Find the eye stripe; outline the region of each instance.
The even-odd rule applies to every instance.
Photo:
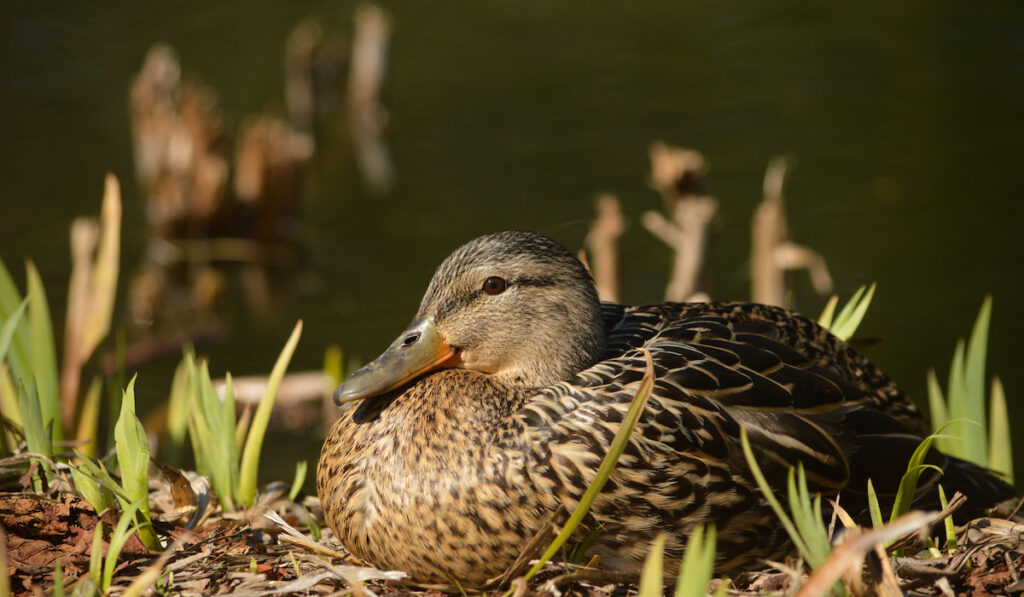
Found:
[[[553,277],[537,277],[535,278],[521,278],[516,280],[515,284],[523,286],[551,286],[557,283],[556,279]]]

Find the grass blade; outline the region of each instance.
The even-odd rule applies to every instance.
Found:
[[[150,523],[148,477],[150,450],[147,435],[135,412],[135,396],[134,391],[135,377],[132,377],[123,395],[120,415],[115,425],[115,447],[121,474],[122,486],[127,497],[138,511],[144,523]],[[149,549],[157,550],[161,547],[151,524],[144,524],[139,531],[140,538]]]
[[[834,315],[838,300],[838,295],[832,295],[827,302],[820,315],[817,322],[822,328],[830,329],[834,320]]]
[[[666,538],[665,533],[659,533],[653,542],[642,569],[641,577],[639,583],[638,597],[662,597],[664,581],[663,570],[663,557]]]
[[[110,494],[104,498],[109,505],[108,507],[113,505],[113,499],[116,497],[118,501],[129,505],[130,503],[123,489],[113,478],[106,469],[102,462],[95,462],[76,451],[75,454],[78,459],[78,467],[88,476],[100,484],[101,490],[104,490]]]
[[[944,518],[944,527],[946,535],[945,549],[950,553],[955,553],[957,549],[957,541],[955,524],[951,514]],[[943,510],[948,507],[948,501],[942,485],[938,484],[938,491],[940,500],[940,504]]]
[[[28,300],[26,297],[10,316],[4,321],[2,330],[0,330],[0,364],[6,360],[7,353],[17,327],[21,323],[23,315],[28,305]]]
[[[6,364],[0,362],[0,412],[13,423],[19,426],[23,426],[20,404],[20,396],[14,385],[13,381],[10,374],[10,370]],[[12,445],[16,444],[16,441],[11,441]],[[10,435],[7,431],[10,440]]]
[[[820,495],[816,499],[816,507],[810,496],[806,482],[806,478],[802,463],[798,462],[795,473],[791,467],[787,479],[787,484],[790,512],[797,530],[803,539],[808,549],[807,561],[813,569],[820,565],[827,556],[830,549],[830,544],[820,512]]]
[[[942,471],[937,466],[924,464],[924,460],[933,444],[947,427],[956,422],[964,422],[954,420],[922,440],[912,455],[899,485],[889,523],[895,522],[901,515],[910,511],[913,499],[916,493],[918,480],[923,471],[930,468]]]
[[[40,403],[34,385],[30,379],[28,386],[21,382],[19,389],[20,410],[22,414],[26,443],[30,452],[40,454],[48,458],[52,456],[52,437],[46,431]]]
[[[988,447],[986,440],[985,366],[992,307],[992,298],[990,294],[984,300],[976,320],[967,346],[964,363],[964,387],[966,391],[966,410],[963,417],[978,422],[979,426],[970,426],[963,432],[967,450],[967,459],[982,465],[987,465]]]
[[[674,597],[703,597],[707,594],[714,567],[716,536],[715,527],[711,525],[707,527],[706,538],[703,525],[698,525],[691,533],[688,539],[682,562],[678,574]]]
[[[836,318],[832,327],[832,333],[844,341],[848,341],[856,331],[863,319],[873,298],[876,288],[876,283],[872,283],[865,293],[862,285]]]
[[[305,480],[308,466],[306,460],[297,462],[295,474],[291,488],[289,492],[289,500],[294,501],[301,490]]]
[[[99,481],[89,474],[82,468],[75,466],[70,466],[72,480],[76,490],[81,493],[84,499],[93,507],[98,515],[113,505],[113,499],[111,494],[105,491]]]
[[[844,305],[837,316],[833,320],[833,327],[840,323],[849,319],[852,315],[857,305],[860,301],[865,291],[865,286],[861,285]]]
[[[90,458],[95,455],[101,400],[102,381],[98,376],[92,382],[85,395],[80,414],[76,434],[76,438],[81,452]]]
[[[89,570],[89,575],[97,587],[100,587],[102,582],[103,558],[102,550],[104,522],[97,520],[92,543]]]
[[[557,552],[568,539],[586,514],[595,498],[599,494],[618,462],[646,405],[654,384],[654,369],[651,355],[646,349],[640,349],[646,360],[645,374],[625,416],[594,478],[588,486],[576,507],[558,534],[538,561],[524,576],[528,582]]]
[[[253,418],[242,456],[238,493],[239,502],[251,506],[255,500],[259,460],[263,442],[278,388],[293,354],[302,332],[302,322],[299,320],[273,368],[267,384],[266,390]]]
[[[23,319],[16,327],[7,358],[11,365],[11,372],[14,379],[25,379],[29,377],[29,353],[26,344],[29,339],[29,328],[27,319]],[[0,259],[0,317],[7,318],[16,310],[23,299],[4,263]]]
[[[947,425],[951,418],[945,397],[939,384],[934,368],[929,368],[927,375],[927,386],[931,425],[931,429],[939,429]],[[949,438],[944,437],[937,439],[937,447],[946,454],[956,455],[959,445]]]
[[[63,576],[63,567],[60,560],[56,560],[54,568],[52,595],[54,597],[64,597],[65,595]],[[0,590],[0,595],[5,595],[9,594]]]
[[[226,509],[233,510],[237,504],[236,491],[237,467],[237,445],[234,434],[234,426],[226,424],[225,417],[226,409],[213,387],[206,362],[201,363],[198,368],[190,358],[190,376],[194,405],[190,420],[190,429],[198,471],[209,478],[215,492],[220,498]]]
[[[745,427],[740,427],[741,446],[748,465],[763,496],[778,518],[803,557],[807,562],[811,561],[810,551],[802,536],[798,532],[792,521],[776,498],[774,491],[768,483],[761,470],[752,451]]]
[[[30,364],[35,381],[44,422],[54,421],[52,428],[52,440],[57,441],[63,440],[63,421],[61,417],[58,389],[58,373],[51,316],[44,288],[38,271],[32,261],[28,261],[26,267],[28,310],[28,319],[30,338]]]
[[[169,460],[175,465],[180,464],[186,436],[188,430],[189,408],[189,400],[188,365],[184,357],[175,370],[168,400],[167,428],[171,453]]]
[[[136,513],[140,510],[140,506],[148,501],[147,496],[134,502],[124,510],[115,528],[110,537],[103,568],[101,588],[104,593],[110,588],[118,558],[125,544],[131,535],[129,527],[134,522]],[[141,529],[139,529],[141,537]]]
[[[867,493],[870,516],[873,528],[881,528],[884,524],[879,502],[871,480],[872,479],[868,479],[867,484]]]
[[[947,388],[948,410],[950,420],[968,420],[967,393],[965,375],[965,342],[961,339],[957,343],[951,363]],[[951,439],[949,443],[951,448],[948,454],[970,460],[968,448],[965,439],[961,436],[955,440]]]
[[[992,384],[990,399],[989,454],[988,463],[989,468],[1003,475],[1012,486],[1013,483],[1013,461],[1012,438],[1005,394],[1000,378],[994,377]]]

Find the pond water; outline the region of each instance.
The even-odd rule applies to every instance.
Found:
[[[356,171],[350,139],[339,118],[325,121],[302,198],[300,239],[307,264],[280,288],[279,307],[270,317],[254,317],[235,282],[224,309],[231,334],[222,342],[204,347],[216,372],[267,373],[296,318],[305,319],[306,329],[292,369],[317,368],[328,343],[370,359],[409,321],[434,268],[455,246],[482,233],[515,227],[545,232],[575,250],[585,234],[596,192],[617,193],[631,222],[624,240],[623,285],[626,302],[660,301],[672,256],[639,225],[639,214],[662,203],[647,184],[647,146],[656,139],[701,150],[710,164],[710,191],[720,199],[721,224],[713,264],[716,300],[748,298],[749,222],[759,199],[764,166],[773,155],[786,154],[797,159],[786,192],[791,234],[826,257],[841,296],[875,280],[880,286],[861,333],[885,338],[867,353],[923,404],[926,368],[936,366],[944,380],[956,338],[967,334],[985,293],[995,294],[989,370],[1004,379],[1014,425],[1024,426],[1024,367],[1020,366],[1024,295],[1021,241],[1024,141],[1024,40],[1018,3],[921,2],[850,4],[787,0],[760,4],[701,1],[598,5],[578,0],[553,3],[500,1],[484,3],[406,3],[383,6],[393,17],[394,41],[386,97],[390,115],[388,138],[399,178],[391,194],[369,193]],[[18,2],[0,19],[0,256],[17,273],[21,259],[32,256],[44,275],[56,318],[62,319],[69,263],[66,232],[72,216],[97,213],[105,171],[121,177],[125,198],[124,272],[137,265],[149,231],[134,178],[126,100],[128,86],[150,45],[161,40],[177,48],[184,70],[216,89],[230,129],[251,113],[282,112],[282,48],[289,31],[304,18],[316,17],[327,31],[349,32],[354,2],[52,4]],[[315,460],[321,436],[314,431],[278,440],[268,477],[288,478],[295,458]],[[138,389],[152,403],[166,395],[173,358],[142,369]],[[795,275],[793,305],[811,315],[819,313],[825,299],[814,294],[804,275]],[[1023,439],[1016,448],[1017,478],[1024,476]]]

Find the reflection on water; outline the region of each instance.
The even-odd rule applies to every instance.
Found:
[[[206,347],[216,372],[267,372],[296,318],[305,318],[307,330],[293,362],[296,369],[316,368],[329,342],[365,356],[376,354],[411,317],[433,269],[455,246],[483,232],[524,227],[550,234],[572,248],[581,247],[596,192],[611,191],[621,198],[626,219],[621,291],[625,302],[660,301],[670,266],[671,253],[639,225],[639,213],[659,206],[660,197],[646,185],[647,147],[656,139],[701,150],[709,162],[708,190],[719,199],[721,225],[712,259],[715,299],[749,297],[749,229],[767,160],[778,153],[794,156],[796,165],[787,178],[787,211],[793,237],[824,255],[841,295],[873,279],[880,288],[862,331],[885,338],[868,353],[913,394],[923,399],[926,368],[935,365],[943,377],[956,337],[966,334],[986,291],[996,294],[989,369],[1002,375],[1016,424],[1024,424],[1024,377],[1016,363],[1024,322],[1014,311],[1024,300],[1018,236],[1024,210],[1020,177],[1024,40],[1015,30],[1020,8],[946,2],[855,6],[788,1],[753,7],[700,1],[611,6],[598,10],[581,1],[527,4],[505,1],[476,6],[406,3],[389,7],[393,37],[389,77],[383,86],[396,184],[387,195],[370,192],[357,173],[356,151],[342,113],[326,118],[318,129],[317,150],[305,178],[297,234],[306,256],[305,266],[278,285],[282,308],[260,319],[245,308],[241,282],[229,282],[222,297],[229,337]],[[315,16],[326,31],[349,31],[355,3],[288,2],[259,7],[240,3],[195,3],[190,7],[26,4],[9,10],[0,28],[0,150],[5,212],[0,221],[0,256],[11,264],[30,254],[42,269],[52,305],[63,305],[68,267],[66,229],[73,215],[92,211],[104,172],[112,170],[127,182],[133,173],[127,90],[150,45],[161,40],[178,49],[184,68],[217,90],[226,129],[237,135],[246,114],[283,114],[283,45],[294,25]],[[149,232],[138,190],[125,183],[125,271],[138,262]],[[163,397],[170,379],[170,360],[141,371],[138,393],[154,401]],[[813,314],[823,305],[804,276],[795,276],[794,306]],[[1024,445],[1018,445],[1018,474],[1024,471]],[[310,438],[306,458],[315,458],[317,439]],[[292,454],[277,476],[290,476]]]

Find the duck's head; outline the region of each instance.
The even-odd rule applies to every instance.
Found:
[[[521,387],[537,387],[565,380],[592,364],[603,349],[605,333],[600,306],[590,275],[576,257],[552,239],[534,232],[508,231],[480,237],[460,247],[438,267],[424,295],[416,317],[381,356],[358,371],[337,389],[335,400],[338,404],[383,394],[437,369],[457,367],[485,373],[506,384]]]

